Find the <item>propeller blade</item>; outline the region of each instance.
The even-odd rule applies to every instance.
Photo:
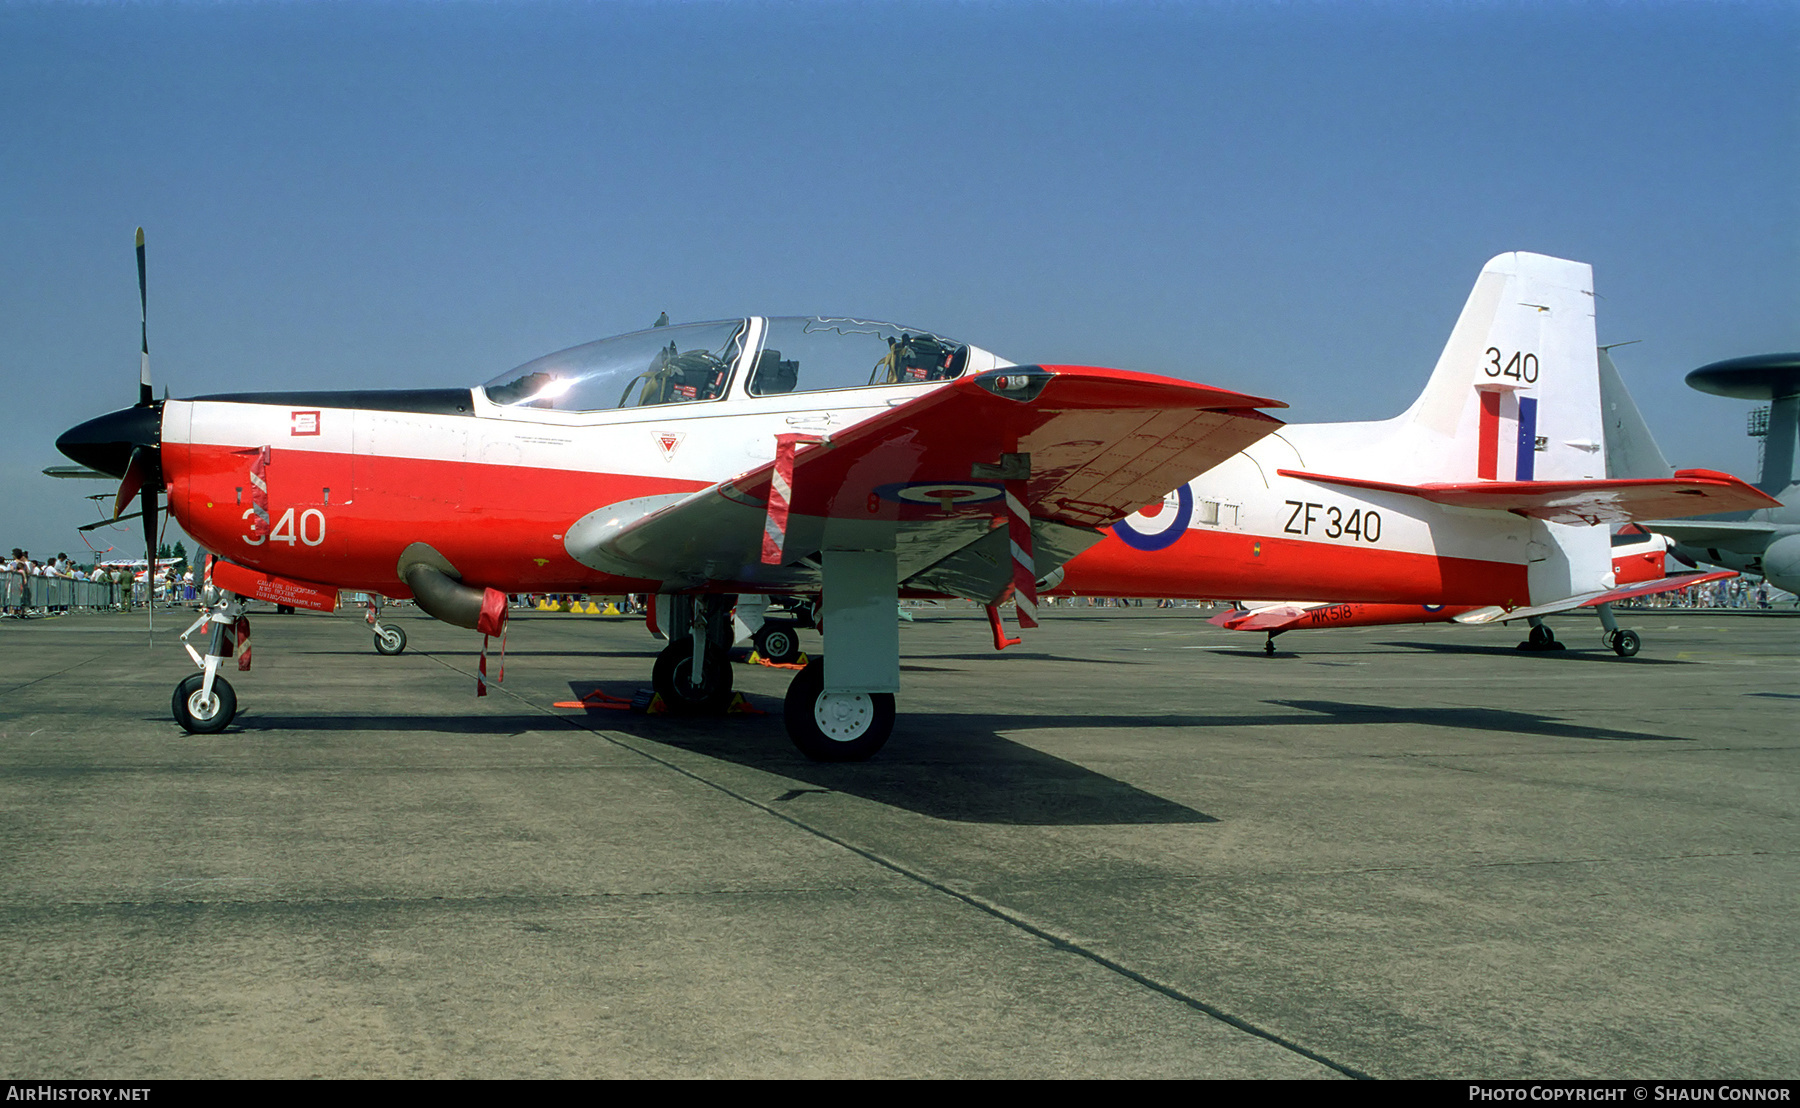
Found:
[[[80,532],[86,532],[105,527],[110,527],[139,517],[142,512],[134,512],[114,519],[102,520],[94,523],[83,525],[76,529]]]
[[[141,313],[141,332],[142,344],[139,405],[148,406],[154,402],[154,394],[150,376],[147,335],[147,288],[145,242],[144,232],[141,226],[136,231],[136,251]]]
[[[156,543],[158,532],[158,514],[157,489],[147,485],[140,494],[140,513],[142,520],[147,553],[146,558],[148,564],[154,571],[156,554]]]
[[[148,449],[142,446],[133,448],[126,471],[114,500],[113,516],[115,521],[119,518],[125,507],[145,486],[150,475],[151,461]]]

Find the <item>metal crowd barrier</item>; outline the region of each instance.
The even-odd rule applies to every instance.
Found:
[[[143,585],[139,584],[133,590],[128,584],[109,582],[81,581],[66,578],[28,577],[16,572],[0,572],[0,607],[10,614],[24,607],[33,611],[50,610],[103,610],[120,607],[129,589],[137,594],[137,603],[142,604]]]

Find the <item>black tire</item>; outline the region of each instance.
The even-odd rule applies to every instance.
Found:
[[[733,688],[733,674],[728,658],[722,655],[710,660],[706,668],[709,681],[704,688],[696,689],[689,678],[692,666],[692,638],[685,636],[672,642],[660,652],[653,666],[653,687],[670,711],[679,714],[720,714],[730,705]]]
[[[895,702],[892,693],[836,694],[832,703],[824,704],[823,659],[815,659],[793,678],[784,701],[784,719],[789,736],[799,750],[810,759],[825,762],[845,762],[866,760],[880,750],[891,734],[895,718]]]
[[[294,606],[277,604],[276,609],[277,614],[286,615],[294,614],[296,610]]]
[[[171,703],[173,718],[188,732],[196,734],[212,734],[223,730],[234,718],[237,706],[234,689],[222,676],[215,676],[212,687],[213,703],[209,706],[198,703],[198,694],[204,682],[203,674],[192,674],[176,686]]]
[[[1549,627],[1541,624],[1531,627],[1528,638],[1534,649],[1542,650],[1551,649],[1551,644],[1556,641],[1553,633]]]
[[[758,653],[768,661],[780,664],[790,664],[798,658],[800,650],[797,628],[789,623],[766,624],[754,637],[753,643]]]
[[[1631,657],[1636,655],[1641,647],[1641,642],[1637,632],[1630,630],[1621,630],[1614,635],[1611,647],[1616,654],[1621,657]]]
[[[402,653],[407,646],[407,635],[403,628],[384,624],[381,629],[374,632],[374,648],[378,654],[390,656]]]

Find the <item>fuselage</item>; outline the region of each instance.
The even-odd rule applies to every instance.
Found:
[[[516,381],[535,381],[531,362],[508,384],[421,392],[241,394],[166,401],[162,413],[162,458],[171,512],[205,548],[269,573],[405,597],[395,569],[404,548],[422,542],[441,553],[470,581],[490,583],[507,591],[654,592],[660,582],[609,574],[579,563],[564,542],[572,525],[598,508],[624,501],[701,490],[774,459],[777,434],[829,435],[947,383],[927,378],[811,390],[789,370],[786,391],[758,390],[752,368],[765,369],[772,320],[743,320],[714,395],[651,397],[648,402],[581,410],[519,395]],[[265,471],[268,525],[254,527],[256,486],[250,472],[264,446],[272,448]],[[959,347],[958,376],[1012,364],[976,347]],[[638,374],[595,385],[591,391],[611,399]],[[684,327],[642,333],[678,341]],[[858,362],[860,378],[870,377],[869,359]]]

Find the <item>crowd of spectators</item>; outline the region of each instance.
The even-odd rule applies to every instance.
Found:
[[[1767,609],[1792,606],[1795,597],[1769,585],[1768,581],[1741,577],[1705,583],[1636,599],[1618,606],[1641,609],[1662,608],[1693,609]]]
[[[102,588],[80,590],[80,605],[126,610],[146,601],[142,568],[127,564],[73,563],[65,552],[39,562],[22,548],[12,548],[10,556],[0,563],[0,618],[25,618],[63,614],[72,606],[68,601],[73,590],[54,586],[56,581],[83,582]],[[173,562],[160,565],[154,588],[155,600],[170,602],[192,599],[193,573],[184,563]]]

